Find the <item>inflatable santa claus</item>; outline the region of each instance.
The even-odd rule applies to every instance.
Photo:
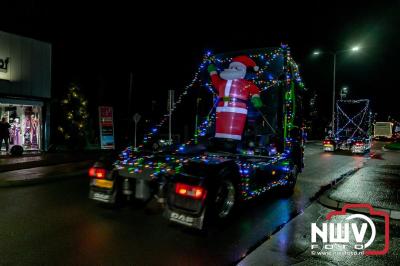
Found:
[[[250,100],[256,108],[260,108],[262,104],[259,94],[261,90],[251,82],[244,79],[247,71],[247,67],[251,67],[254,71],[258,71],[258,68],[253,60],[247,56],[242,55],[233,58],[229,66],[229,68],[222,71],[219,76],[214,65],[209,65],[208,68],[214,88],[219,97],[219,101],[216,110],[216,130],[215,137],[226,139],[241,140],[247,116],[247,108]]]

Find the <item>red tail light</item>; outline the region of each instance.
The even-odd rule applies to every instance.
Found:
[[[324,140],[323,143],[324,145],[328,145],[333,143],[329,140]]]
[[[362,142],[355,142],[355,145],[358,146],[362,146],[365,144]]]
[[[92,177],[98,178],[101,179],[106,177],[106,170],[103,168],[99,168],[93,167],[89,169],[89,176]]]
[[[175,193],[179,195],[193,198],[198,199],[204,199],[204,198],[206,195],[206,191],[203,187],[197,186],[193,186],[181,183],[177,183],[175,187]]]

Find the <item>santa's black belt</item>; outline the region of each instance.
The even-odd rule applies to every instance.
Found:
[[[247,104],[248,102],[247,100],[239,99],[240,98],[226,97],[221,97],[217,100],[220,102],[220,101],[227,102],[236,102],[243,103]]]

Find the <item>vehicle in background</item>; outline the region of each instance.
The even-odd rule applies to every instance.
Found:
[[[369,106],[369,100],[365,99],[359,100],[339,100],[336,104],[336,111],[335,132],[326,137],[323,143],[323,150],[326,152],[333,152],[337,150],[347,150],[354,154],[362,154],[369,151],[371,148],[372,139],[371,134],[371,114]]]
[[[374,125],[374,133],[373,135],[374,139],[391,139],[393,136],[393,123],[391,122],[375,122]]]

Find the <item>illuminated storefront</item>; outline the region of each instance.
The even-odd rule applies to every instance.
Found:
[[[0,31],[0,118],[5,118],[7,122],[11,125],[9,142],[11,147],[14,145],[21,145],[25,151],[38,151],[47,150],[49,142],[50,115],[51,81],[51,45],[47,43],[42,42],[28,38],[18,36]],[[3,143],[2,151],[6,150]]]
[[[42,141],[43,132],[42,119],[42,104],[38,103],[34,103],[30,105],[27,105],[25,100],[24,104],[3,104],[0,98],[0,116],[6,118],[6,121],[11,125],[10,132],[10,136],[9,143],[11,148],[14,145],[19,145],[23,146],[24,150],[28,151],[33,150],[43,150]]]

